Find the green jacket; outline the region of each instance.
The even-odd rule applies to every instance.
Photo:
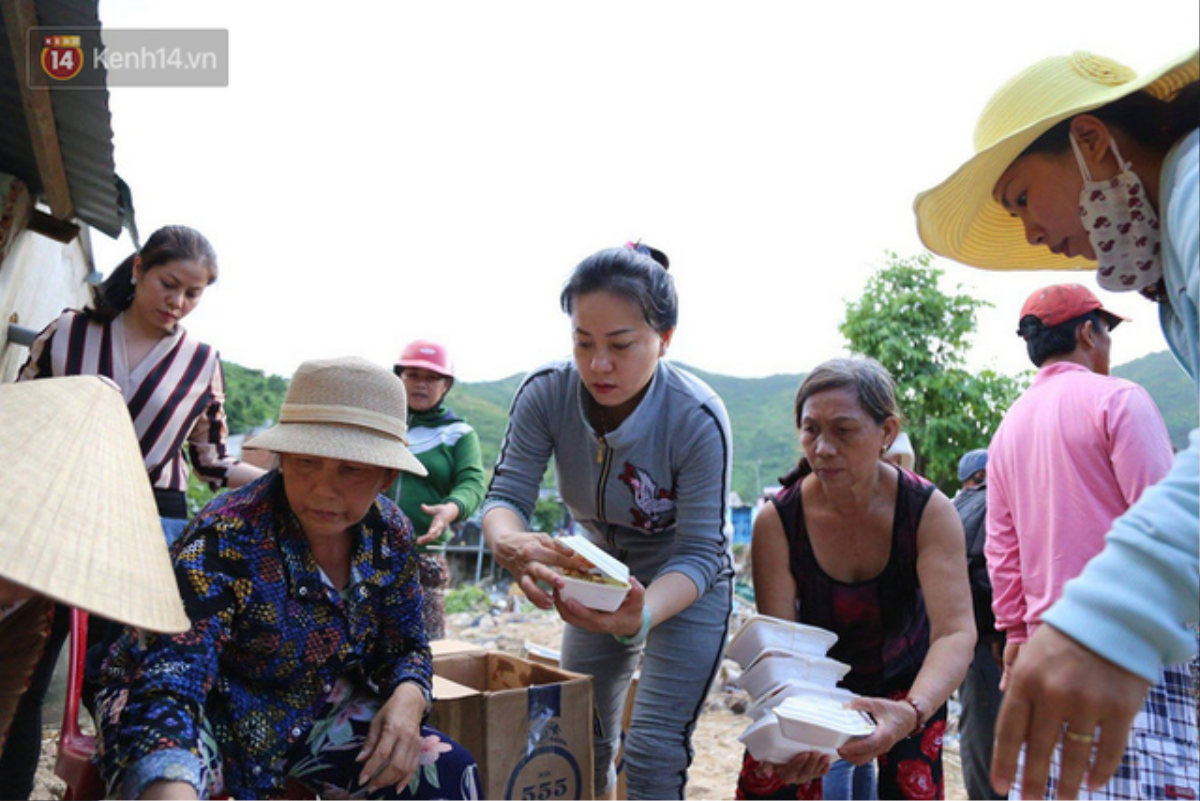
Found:
[[[485,479],[478,437],[474,429],[443,404],[433,409],[408,415],[409,449],[427,469],[428,476],[422,477],[403,472],[387,493],[411,521],[418,536],[427,533],[432,517],[421,510],[421,505],[453,503],[459,507],[458,522],[467,519],[479,506],[485,493]],[[452,536],[448,528],[437,541],[420,549],[440,549]]]

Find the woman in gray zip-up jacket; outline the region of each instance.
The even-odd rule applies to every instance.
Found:
[[[483,530],[498,561],[512,573],[528,597],[541,608],[556,606],[567,624],[563,640],[563,666],[593,676],[598,729],[595,744],[595,793],[602,798],[616,783],[613,764],[626,692],[640,653],[644,658],[624,755],[629,798],[682,798],[692,754],[690,737],[722,656],[731,605],[731,539],[725,517],[731,467],[731,439],[726,411],[720,398],[699,379],[661,360],[674,334],[678,303],[663,253],[633,244],[598,252],[581,263],[562,292],[562,304],[572,321],[575,361],[550,364],[531,373],[516,393],[503,445],[484,506]],[[549,565],[570,565],[570,551],[528,527],[549,457],[555,458],[558,492],[591,541],[628,565],[636,581],[624,604],[612,614],[591,610],[557,595],[564,581]]]

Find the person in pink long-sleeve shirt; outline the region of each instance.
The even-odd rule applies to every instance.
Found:
[[[1102,549],[1110,523],[1168,471],[1173,451],[1161,415],[1148,393],[1139,385],[1109,375],[1110,332],[1124,319],[1104,309],[1090,291],[1078,284],[1047,287],[1034,293],[1022,309],[1020,331],[1039,370],[1030,388],[1009,409],[989,446],[988,533],[985,552],[993,586],[993,605],[998,628],[1006,632],[1008,643],[1023,643],[1040,622],[1041,614],[1057,600],[1065,583]]]
[[[1019,329],[1038,372],[1030,388],[1012,405],[992,440],[988,451],[987,532],[985,551],[992,584],[996,627],[1006,633],[1003,689],[1024,643],[1040,624],[1042,615],[1058,600],[1066,583],[1082,572],[1087,562],[1100,552],[1112,523],[1169,470],[1173,453],[1161,414],[1145,389],[1129,381],[1109,376],[1110,331],[1124,319],[1103,308],[1099,300],[1082,285],[1049,286],[1032,294],[1022,309]],[[1123,797],[1118,793],[1100,797]]]

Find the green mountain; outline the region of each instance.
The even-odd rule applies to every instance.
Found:
[[[1111,369],[1112,374],[1137,383],[1145,387],[1161,411],[1173,446],[1178,450],[1186,448],[1189,431],[1197,427],[1200,411],[1196,389],[1168,351],[1161,351]]]
[[[724,399],[733,427],[734,453],[733,489],[747,502],[754,500],[760,487],[773,484],[794,465],[800,453],[794,424],[793,397],[803,377],[799,374],[776,375],[764,378],[736,378],[685,367],[710,385]],[[1184,448],[1189,430],[1197,426],[1198,402],[1193,386],[1165,350],[1112,369],[1114,374],[1145,386],[1163,413],[1174,446]],[[490,471],[497,458],[512,398],[523,376],[515,375],[493,382],[456,382],[448,398],[450,405],[475,427],[479,435],[485,467]],[[287,386],[287,380],[226,362],[227,404],[231,432],[238,433],[276,418]]]

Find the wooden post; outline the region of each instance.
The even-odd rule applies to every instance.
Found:
[[[67,221],[73,216],[74,210],[64,165],[46,76],[38,69],[30,70],[27,31],[38,25],[34,0],[0,0],[0,6],[8,36],[31,142],[44,192],[53,216],[60,221]]]

